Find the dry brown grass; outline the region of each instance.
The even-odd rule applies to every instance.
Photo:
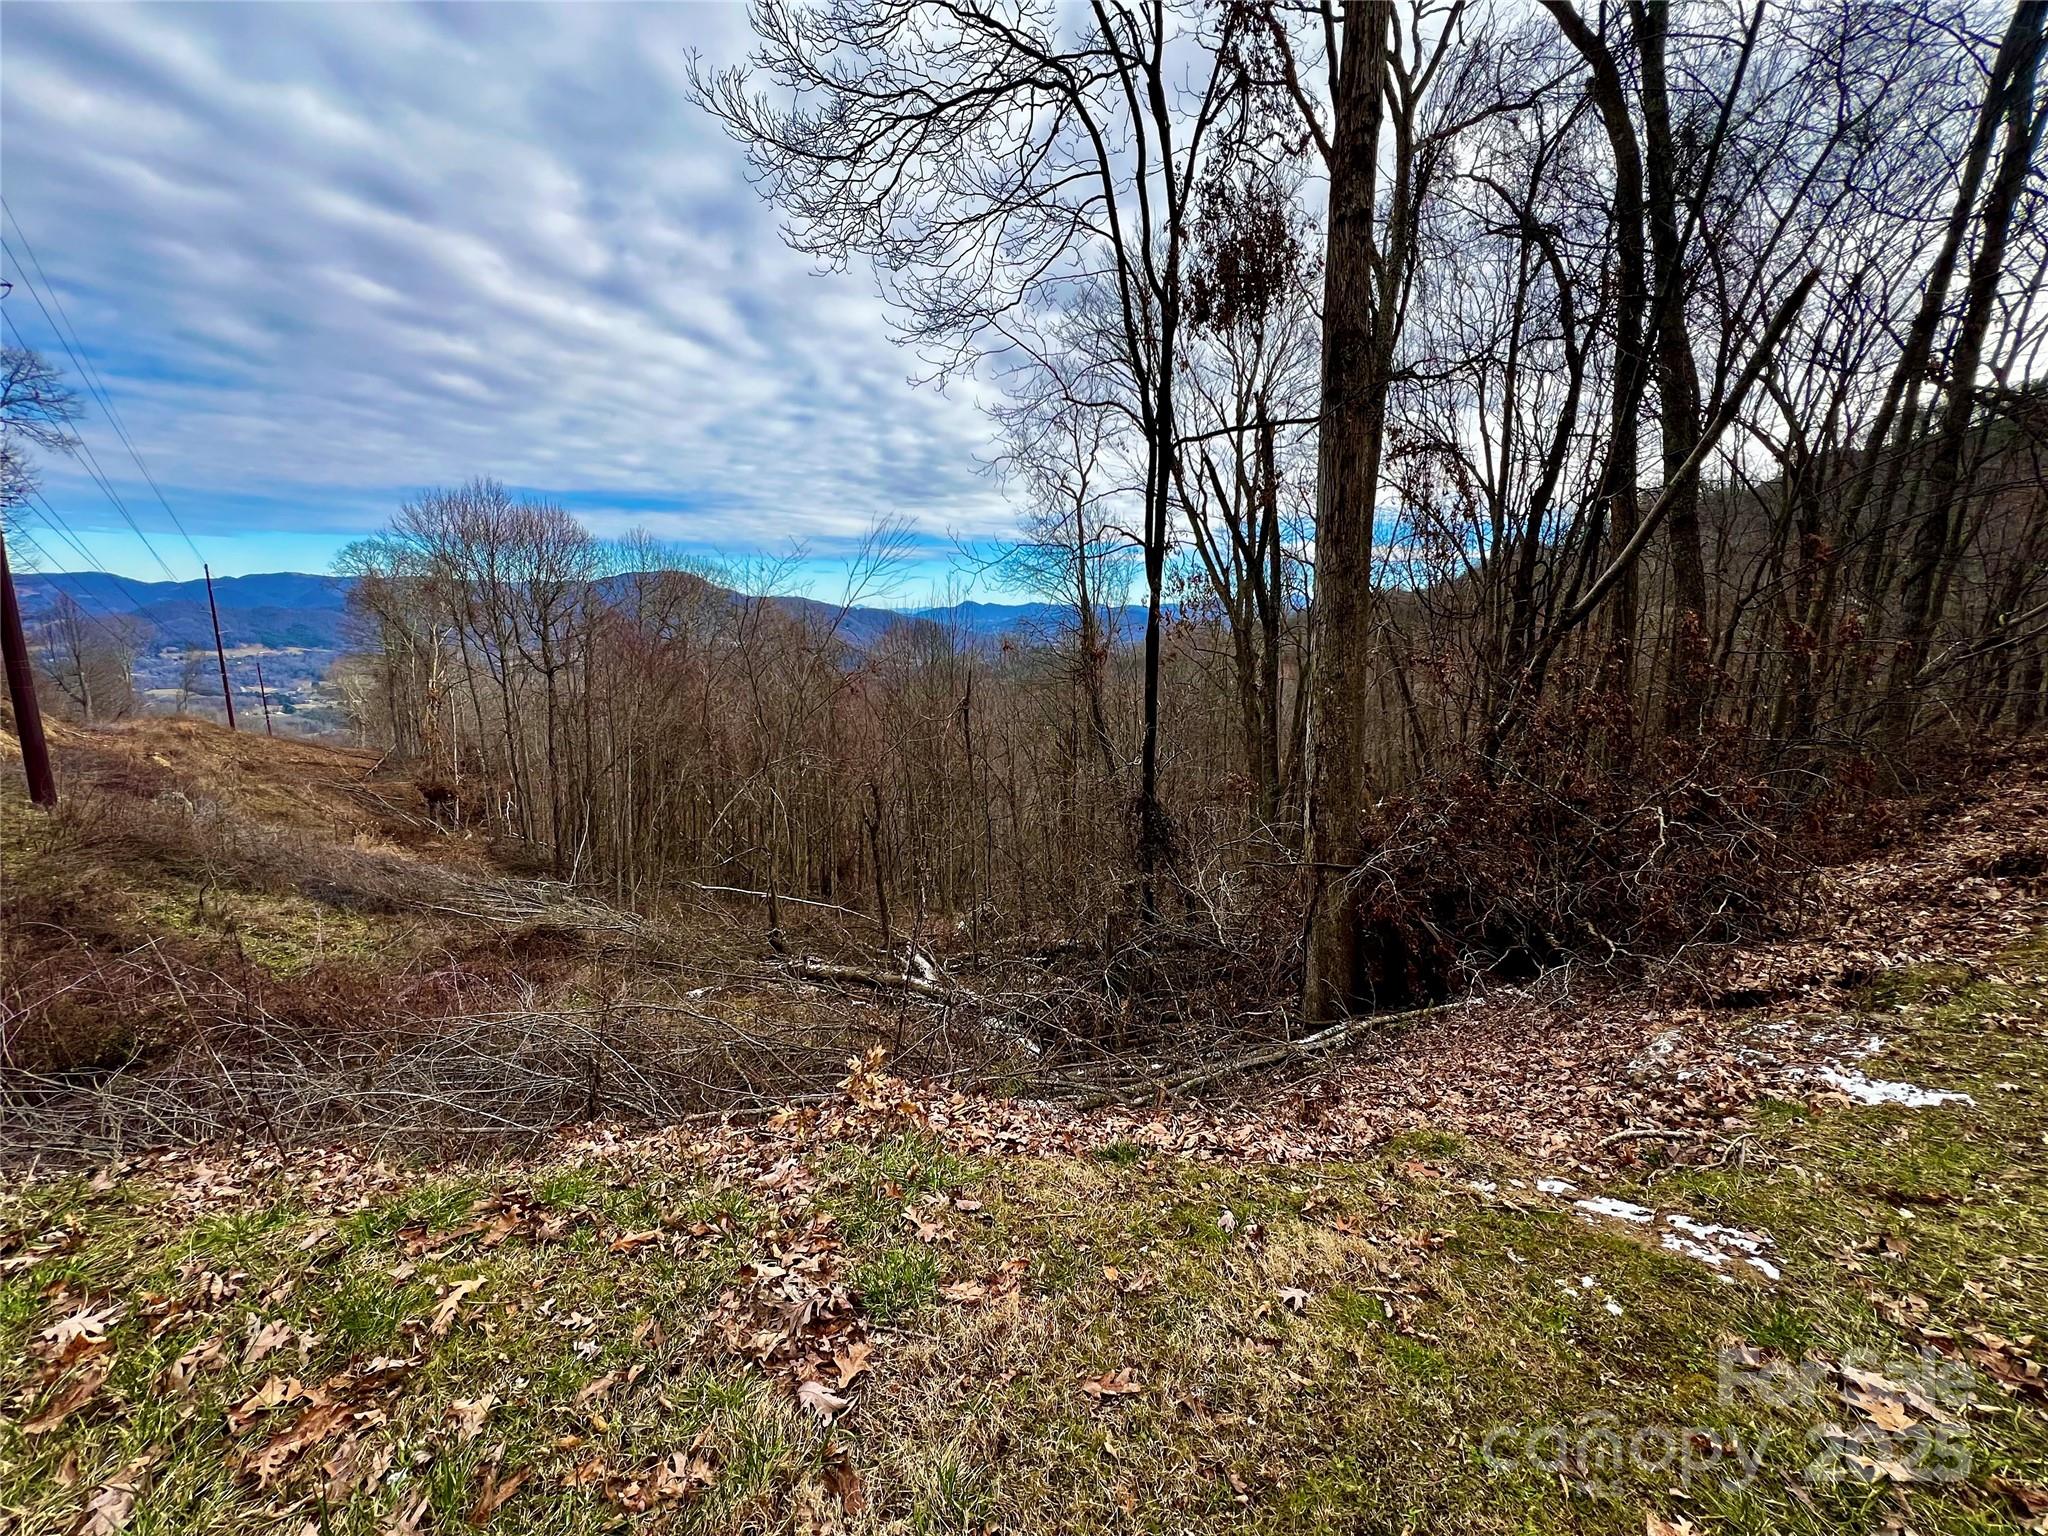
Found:
[[[11,1068],[3,1115],[17,1152],[98,1155],[106,1149],[251,1133],[286,1142],[336,1134],[442,1143],[535,1138],[578,1118],[668,1121],[713,1108],[766,1105],[824,1092],[844,1074],[846,1058],[880,1039],[933,1068],[948,1039],[943,1017],[914,1029],[892,1008],[803,983],[765,954],[757,907],[696,900],[651,913],[622,910],[588,893],[506,871],[487,842],[426,820],[418,788],[359,752],[231,733],[199,722],[154,719],[107,730],[60,729],[57,742],[64,801],[53,815],[32,811],[16,787],[0,788],[0,855],[9,894],[0,940],[0,1055]]]

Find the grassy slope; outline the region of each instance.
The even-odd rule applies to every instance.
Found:
[[[1223,1167],[1117,1149],[1091,1159],[957,1158],[914,1129],[806,1138],[733,1155],[662,1140],[533,1166],[320,1183],[194,1198],[188,1170],[36,1184],[3,1196],[0,1245],[0,1499],[25,1533],[70,1531],[93,1492],[155,1450],[130,1531],[258,1530],[289,1508],[289,1530],[465,1529],[487,1491],[531,1470],[486,1524],[503,1531],[875,1529],[1643,1532],[1648,1512],[1716,1531],[2013,1531],[2025,1515],[2017,1485],[2048,1485],[2048,1426],[2040,1397],[2004,1392],[1975,1364],[1966,1482],[1906,1486],[1806,1477],[1821,1424],[1848,1421],[1831,1399],[1777,1408],[1716,1390],[1719,1351],[1741,1341],[1771,1360],[1911,1357],[1924,1336],[1987,1330],[2038,1356],[2048,1293],[2048,945],[2009,956],[1996,981],[1895,974],[1868,1000],[1890,1045],[1871,1072],[1974,1094],[1974,1108],[1759,1107],[1724,1165],[1603,1192],[1775,1234],[1786,1270],[1781,1284],[1721,1283],[1704,1267],[1512,1184],[1541,1174],[1439,1134],[1406,1138],[1366,1166]],[[842,1280],[869,1322],[877,1355],[829,1433],[755,1368],[701,1336],[707,1307],[774,1254]],[[1747,1482],[1622,1467],[1609,1476],[1485,1463],[1481,1442],[1504,1425],[1510,1445],[1551,1424],[1696,1427],[1691,1445],[1759,1448],[1763,1471]],[[112,1299],[129,1309],[109,1330],[107,1386],[54,1430],[24,1430],[76,1376],[31,1387],[35,1337],[55,1320]],[[249,1453],[314,1413],[286,1402],[231,1433],[224,1415],[274,1374],[320,1387],[351,1371],[357,1417],[261,1489]],[[530,1206],[504,1242],[458,1235],[492,1194]],[[182,1393],[161,1381],[165,1366],[213,1338],[227,1355]],[[306,1338],[242,1365],[254,1322],[282,1322]],[[660,1498],[650,1474],[677,1451],[696,1469]],[[1095,1398],[1081,1383],[1128,1367],[1134,1391]],[[430,1322],[455,1282],[473,1279],[444,1336]],[[322,1464],[353,1435],[371,1475]],[[416,1367],[363,1383],[374,1356],[418,1357]],[[637,1365],[642,1375],[577,1401],[588,1384]],[[460,1408],[496,1396],[471,1439]],[[846,1464],[863,1486],[848,1510]]]
[[[369,793],[414,802],[414,815],[348,794],[377,762],[370,752],[240,734],[184,718],[148,718],[98,732],[56,723],[51,729],[64,800],[55,818],[30,811],[11,764],[0,776],[0,874],[12,909],[72,927],[89,942],[160,940],[183,945],[199,958],[244,961],[276,977],[296,977],[324,964],[357,966],[411,940],[421,925],[416,915],[383,910],[348,888],[338,858],[438,871],[479,865],[475,850],[456,837],[427,838],[409,784],[368,785]],[[0,735],[0,763],[12,756],[12,740]]]

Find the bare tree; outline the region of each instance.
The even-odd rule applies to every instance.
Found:
[[[791,213],[786,236],[799,248],[838,262],[854,251],[872,258],[906,336],[944,372],[991,361],[1003,369],[1045,366],[1071,346],[1113,341],[1078,378],[1089,391],[1076,402],[1121,417],[1140,442],[1139,531],[1149,605],[1136,815],[1142,909],[1156,908],[1155,872],[1171,841],[1158,785],[1162,595],[1173,528],[1172,498],[1190,204],[1210,138],[1238,95],[1239,80],[1223,66],[1243,13],[1226,8],[1213,38],[1200,5],[1094,0],[1070,32],[1052,5],[1029,0],[965,7],[928,0],[839,0],[813,7],[787,0],[756,0],[751,13],[760,44],[750,68],[696,76],[695,94],[747,147],[765,190]],[[754,92],[756,80],[774,84],[779,101]]]
[[[12,344],[0,348],[0,526],[17,514],[14,510],[33,496],[39,486],[28,448],[67,454],[75,452],[78,440],[70,425],[78,419],[80,408],[76,394],[63,380],[61,374],[32,349]]]
[[[55,690],[65,714],[88,725],[121,719],[135,713],[138,700],[133,684],[133,667],[140,639],[133,624],[89,614],[69,591],[58,591],[47,617],[36,627],[35,640],[43,675]]]

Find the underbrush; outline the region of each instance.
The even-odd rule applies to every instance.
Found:
[[[1441,1002],[1490,984],[1525,982],[1558,967],[1623,984],[1686,948],[1785,935],[1812,916],[1815,872],[1873,848],[1897,828],[1901,809],[1878,798],[1870,766],[1854,759],[1793,769],[1763,765],[1737,733],[1725,729],[1641,746],[1626,698],[1566,691],[1580,702],[1541,712],[1493,756],[1450,759],[1372,809],[1366,836],[1372,855],[1341,878],[1357,893],[1371,1011],[1400,1011]],[[1205,1054],[1295,1035],[1306,893],[1298,849],[1276,834],[1199,859],[1187,845],[1161,919],[1033,954],[1042,964],[1041,1036],[1081,1058],[1138,1050],[1200,1060]]]
[[[494,1530],[508,1533],[946,1531],[1640,1536],[1647,1529],[1710,1536],[1979,1536],[2037,1528],[2048,1497],[2048,1390],[2040,1373],[2041,1253],[2048,1236],[2048,952],[2035,945],[1974,981],[1916,971],[1874,983],[1865,1024],[1891,1039],[1882,1069],[1974,1096],[1932,1109],[1853,1105],[1821,1096],[1731,1125],[1719,1162],[1646,1174],[1598,1193],[1772,1235],[1784,1274],[1723,1273],[1617,1219],[1594,1219],[1535,1183],[1569,1170],[1432,1128],[1350,1163],[1250,1167],[1126,1147],[1097,1158],[962,1153],[890,1108],[886,1092],[774,1129],[613,1139],[459,1172],[225,1155],[29,1184],[0,1196],[0,1497],[25,1536],[71,1531],[83,1507],[135,1470],[132,1532]],[[855,1308],[813,1361],[832,1389],[814,1411],[766,1348],[717,1326],[736,1311],[777,1339],[840,1302]]]
[[[1868,785],[1850,768],[1830,780],[1791,779],[1750,768],[1737,743],[1726,737],[1666,742],[1653,751],[1595,764],[1602,714],[1590,704],[1570,717],[1540,721],[1513,751],[1493,761],[1438,774],[1378,807],[1373,841],[1378,850],[1352,878],[1360,885],[1377,1004],[1396,1008],[1440,999],[1483,981],[1523,981],[1566,962],[1630,978],[1646,963],[1691,944],[1720,944],[1789,931],[1808,913],[1811,875],[1819,864],[1869,845],[1843,836],[1843,809],[1869,805]]]
[[[417,816],[418,789],[296,743],[275,763],[262,744],[176,721],[176,731],[82,734],[68,749],[66,802],[53,817],[31,812],[12,788],[0,794],[9,906],[0,941],[0,1051],[11,1070],[2,1112],[31,1152],[247,1133],[285,1140],[342,1133],[443,1142],[530,1139],[574,1119],[671,1120],[718,1109],[769,1107],[828,1094],[850,1056],[885,1043],[900,1074],[1025,1095],[1132,1099],[1228,1079],[1279,1063],[1298,1040],[1302,884],[1298,856],[1276,832],[1225,848],[1182,838],[1153,921],[1091,913],[1089,933],[1013,934],[918,917],[915,941],[882,949],[865,914],[818,901],[763,904],[752,891],[650,893],[637,910],[483,861],[484,845]],[[1763,773],[1724,735],[1636,751],[1618,708],[1598,701],[1536,720],[1490,764],[1453,764],[1375,809],[1374,857],[1351,877],[1360,885],[1378,1009],[1398,1011],[1534,976],[1627,985],[1648,963],[1695,946],[1790,931],[1810,914],[1813,869],[1884,835],[1888,823],[1863,774]],[[216,786],[196,774],[211,750],[229,765]]]
[[[830,1089],[850,1057],[885,1037],[909,1060],[933,1062],[946,1032],[909,1029],[902,1019],[810,989],[762,989],[750,949],[717,921],[686,926],[619,909],[563,885],[467,868],[466,844],[447,862],[385,841],[378,820],[254,819],[239,792],[218,799],[147,754],[73,748],[65,799],[53,815],[31,810],[12,785],[0,793],[0,861],[6,881],[6,922],[0,925],[0,1124],[8,1159],[99,1158],[121,1148],[254,1135],[285,1145],[337,1134],[445,1149],[529,1143],[565,1123],[596,1118],[670,1122],[708,1109],[785,1102]]]

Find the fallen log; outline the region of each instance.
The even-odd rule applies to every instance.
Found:
[[[808,959],[793,961],[787,968],[790,974],[801,979],[819,982],[859,985],[881,990],[901,990],[941,1002],[979,1002],[977,995],[958,985],[922,976],[888,971],[876,971],[853,966]]]

